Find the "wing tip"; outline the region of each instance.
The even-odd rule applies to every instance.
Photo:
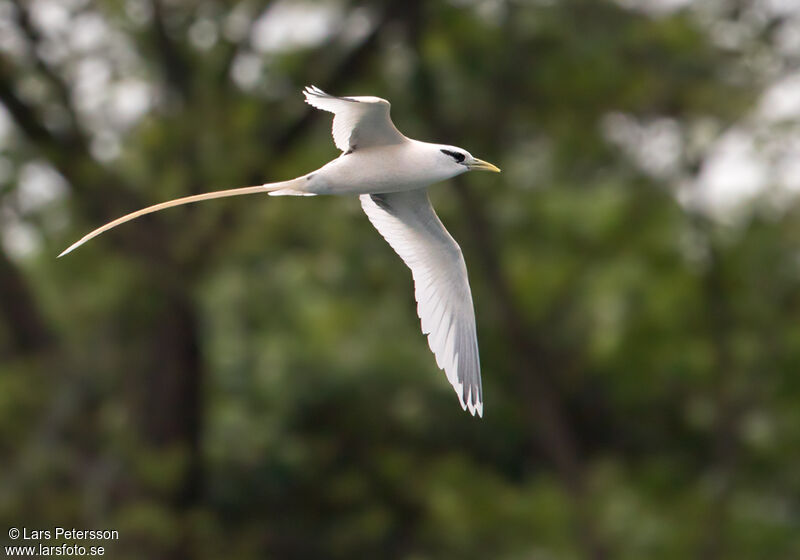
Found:
[[[478,392],[473,390],[475,389],[470,386],[466,392],[462,383],[455,382],[457,383],[452,383],[454,389],[458,397],[462,410],[467,411],[473,416],[483,417],[483,401],[477,396]]]
[[[459,399],[463,410],[468,411],[473,417],[477,415],[481,419],[483,416],[483,402],[476,399],[469,399],[468,401],[464,402],[463,398],[459,395]]]
[[[307,103],[313,97],[330,97],[329,95],[318,87],[314,85],[310,85],[303,88],[303,93],[305,96]]]
[[[357,97],[344,97],[332,95],[324,91],[320,88],[314,85],[304,87],[303,92],[305,96],[305,101],[310,104],[314,105],[314,100],[319,99],[339,101],[343,101],[353,103],[360,103],[364,100],[375,99],[388,103],[388,101],[379,98]],[[334,112],[337,112],[325,107],[323,110]]]

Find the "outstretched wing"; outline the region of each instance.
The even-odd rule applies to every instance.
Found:
[[[483,410],[482,388],[474,311],[465,262],[460,248],[444,227],[431,206],[426,189],[404,192],[360,196],[361,204],[370,221],[411,270],[415,283],[415,293],[423,333],[428,335],[429,346],[435,354],[438,366],[444,369],[448,380],[454,388],[464,409],[469,408],[470,414],[482,416]]]
[[[388,101],[375,97],[337,97],[329,95],[315,86],[311,86],[304,89],[306,102],[315,108],[334,113],[332,132],[335,144],[343,153],[362,148],[401,143],[405,138],[396,128],[390,119],[390,105]]]

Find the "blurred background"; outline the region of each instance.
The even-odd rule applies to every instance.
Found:
[[[121,540],[105,543],[111,558],[717,559],[800,558],[800,4],[790,0],[455,0],[444,2],[89,0],[0,0],[0,539],[11,526],[117,529]],[[124,213],[174,197],[296,177],[338,156],[330,137],[330,116],[305,106],[300,90],[313,83],[336,95],[376,95],[392,100],[394,123],[410,137],[458,145],[504,169],[503,175],[469,174],[432,189],[433,203],[466,256],[477,314],[486,403],[483,421],[465,415],[420,332],[409,271],[367,221],[356,198],[232,198],[168,211],[125,225],[57,261],[55,256],[84,233]]]

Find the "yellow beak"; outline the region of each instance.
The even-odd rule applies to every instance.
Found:
[[[477,158],[474,158],[474,161],[468,164],[468,170],[481,170],[500,173],[502,171],[496,166],[488,162],[481,160]]]

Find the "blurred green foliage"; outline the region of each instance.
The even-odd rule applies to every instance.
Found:
[[[102,42],[54,55],[46,49],[59,39],[36,19],[48,2],[1,2],[0,24],[19,41],[0,50],[0,98],[12,127],[0,146],[0,201],[5,251],[0,262],[0,527],[117,529],[122,540],[104,543],[112,558],[751,558],[800,557],[800,268],[800,207],[793,199],[777,208],[763,196],[723,219],[680,199],[696,183],[713,140],[750,116],[768,81],[784,70],[775,39],[794,14],[759,15],[763,2],[719,2],[663,11],[629,2],[575,0],[518,2],[301,3],[300,14],[329,13],[323,37],[264,52],[252,48],[253,22],[274,20],[268,32],[305,24],[270,3],[110,1],[62,3],[70,25],[95,17],[105,30]],[[476,305],[487,414],[481,422],[464,414],[420,333],[409,272],[364,217],[355,198],[233,199],[177,209],[126,225],[56,262],[54,256],[90,228],[140,206],[192,193],[291,178],[334,158],[329,115],[309,111],[298,92],[312,82],[336,94],[377,95],[392,100],[394,122],[409,136],[459,145],[505,169],[503,176],[470,175],[432,190],[436,209],[466,255]],[[89,61],[108,69],[108,90],[130,79],[146,84],[147,110],[123,127],[107,109],[81,109],[81,67]],[[608,133],[619,122],[668,123],[680,142],[667,173],[651,172]],[[65,193],[25,211],[23,170],[34,161],[60,174]],[[752,31],[732,46],[719,38],[723,26]],[[36,241],[26,251],[12,251],[20,230]]]

